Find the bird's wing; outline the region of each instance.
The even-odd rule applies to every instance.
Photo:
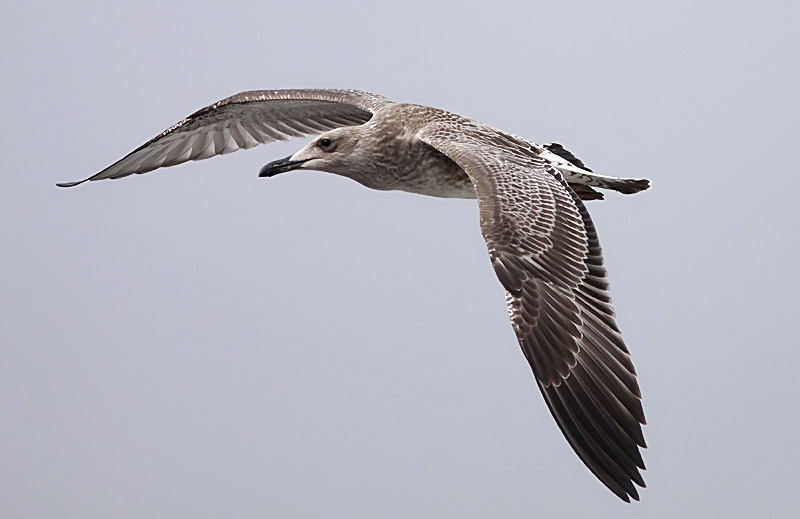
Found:
[[[575,451],[592,472],[622,500],[639,499],[634,483],[645,486],[639,470],[645,468],[638,446],[645,447],[641,426],[645,421],[634,367],[615,321],[609,294],[607,276],[595,228],[581,200],[568,186],[560,172],[551,166],[526,142],[471,121],[450,122],[445,124],[431,123],[418,134],[422,140],[451,159],[467,173],[476,188],[482,230],[496,274],[505,288],[511,322],[540,389],[556,422]]]
[[[386,98],[372,93],[352,90],[314,89],[272,90],[244,92],[222,100],[200,110],[180,121],[107,168],[84,180],[57,184],[61,187],[71,187],[90,180],[112,179],[148,172],[156,169],[250,148],[260,144],[319,134],[338,127],[363,124],[370,119],[375,111],[393,102]]]

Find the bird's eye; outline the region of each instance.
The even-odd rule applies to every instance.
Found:
[[[329,148],[332,144],[332,140],[328,138],[323,138],[318,141],[319,146],[325,149]]]

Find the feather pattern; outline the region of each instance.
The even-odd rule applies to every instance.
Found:
[[[497,136],[499,130],[465,119],[429,124],[420,132],[420,138],[456,162],[470,176],[477,191],[482,230],[495,271],[506,290],[509,315],[520,344],[551,412],[568,441],[587,466],[607,487],[624,500],[639,499],[635,485],[645,486],[639,470],[645,467],[638,447],[646,447],[640,426],[645,422],[635,371],[615,320],[608,290],[607,274],[595,228],[579,196],[569,187],[562,174],[527,143],[509,135]],[[499,140],[505,143],[502,147],[490,144]]]
[[[276,141],[319,134],[338,127],[364,124],[381,107],[391,103],[386,97],[355,90],[309,89],[291,90],[272,90],[244,92],[227,98],[197,111],[169,128],[99,173],[80,181],[60,183],[59,187],[71,187],[91,180],[116,179],[194,160],[200,160]]]

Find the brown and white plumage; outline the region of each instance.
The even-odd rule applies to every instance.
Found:
[[[492,264],[506,292],[511,323],[551,413],[578,456],[608,488],[623,500],[638,499],[636,485],[645,486],[639,470],[644,468],[639,448],[645,446],[641,426],[645,422],[635,370],[614,318],[603,259],[595,228],[581,199],[603,198],[593,187],[632,193],[648,188],[650,181],[598,176],[558,143],[541,146],[464,117],[430,107],[394,103],[381,96],[352,90],[281,90],[240,93],[194,113],[103,171],[83,181],[58,185],[71,186],[85,181],[121,177],[293,137],[322,134],[294,155],[267,165],[260,176],[268,176],[295,169],[318,169],[346,176],[374,189],[395,189],[435,196],[478,198],[482,233],[487,243]]]

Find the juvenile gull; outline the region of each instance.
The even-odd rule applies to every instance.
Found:
[[[295,154],[262,167],[259,176],[267,177],[297,169],[322,170],[350,178],[372,189],[404,191],[438,197],[477,198],[482,231],[494,269],[506,292],[506,300],[512,326],[550,411],[572,448],[598,479],[623,500],[638,499],[637,486],[645,487],[640,470],[645,468],[639,448],[646,446],[641,427],[645,422],[635,371],[615,320],[609,294],[609,286],[596,231],[582,200],[604,198],[595,188],[612,189],[629,195],[649,188],[648,179],[626,179],[597,175],[558,143],[539,145],[459,115],[426,106],[396,103],[380,95],[355,90],[303,89],[244,92],[224,99],[190,115],[107,168],[83,181],[57,184],[67,188],[90,180],[115,179],[290,138],[319,135]]]

